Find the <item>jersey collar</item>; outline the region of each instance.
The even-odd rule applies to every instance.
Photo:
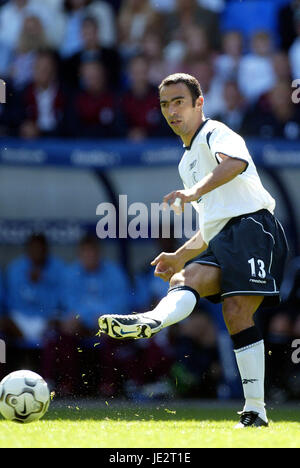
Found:
[[[196,131],[192,138],[189,146],[184,146],[183,144],[183,148],[186,150],[190,150],[195,139],[204,126],[210,119],[208,118],[202,122]]]

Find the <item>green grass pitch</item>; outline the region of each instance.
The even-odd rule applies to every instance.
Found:
[[[108,402],[92,403],[68,403],[52,404],[47,414],[40,421],[24,425],[11,422],[0,419],[0,448],[7,447],[34,448],[38,447],[119,448],[193,448],[209,447],[220,448],[258,447],[271,448],[279,447],[300,448],[300,408],[285,408],[269,410],[270,428],[252,428],[237,430],[233,428],[238,420],[237,411],[239,407],[229,408],[211,404],[207,406],[194,404],[156,403],[142,407]]]

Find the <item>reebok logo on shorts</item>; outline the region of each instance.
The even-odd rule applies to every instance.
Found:
[[[266,284],[267,282],[268,281],[264,280],[255,279],[252,278],[248,280],[251,282],[263,284]]]

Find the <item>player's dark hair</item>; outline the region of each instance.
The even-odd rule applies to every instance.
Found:
[[[191,75],[183,73],[176,73],[171,75],[170,75],[165,78],[158,87],[159,91],[165,86],[168,86],[173,84],[184,83],[188,88],[191,94],[192,98],[192,103],[195,107],[195,103],[199,96],[203,96],[202,90],[200,84],[196,78]]]

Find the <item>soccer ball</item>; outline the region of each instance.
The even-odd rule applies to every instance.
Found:
[[[38,374],[28,370],[21,370],[10,373],[0,383],[0,411],[5,419],[23,423],[27,423],[38,420],[45,414],[48,409],[50,401],[50,393],[47,384],[43,378]]]

